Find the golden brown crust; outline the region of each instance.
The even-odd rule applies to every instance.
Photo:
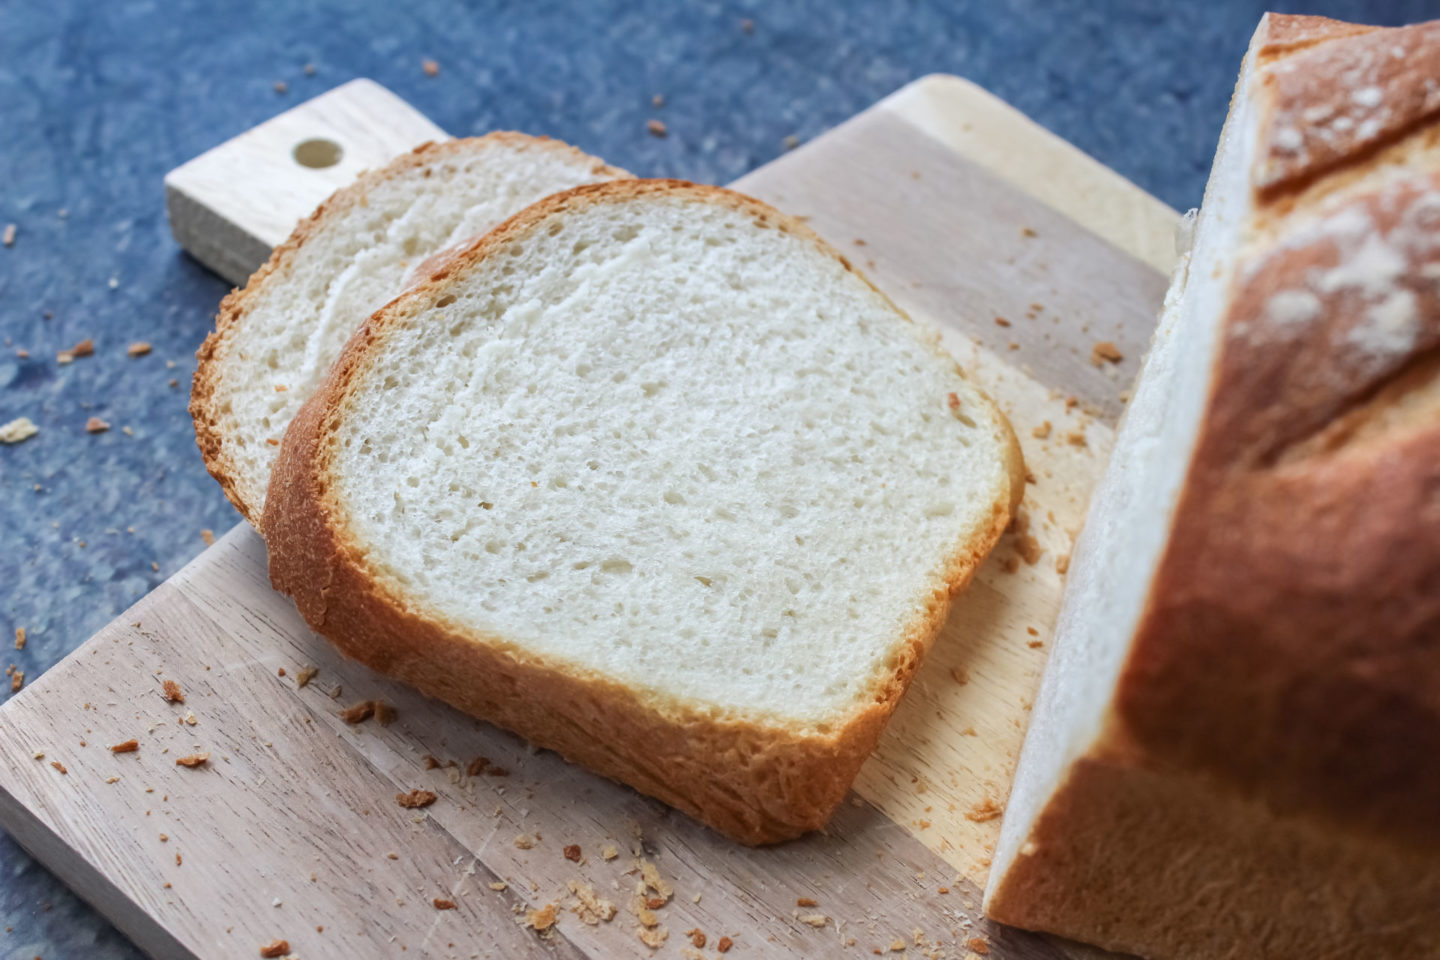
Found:
[[[481,151],[497,143],[553,151],[592,165],[595,175],[628,179],[631,175],[556,139],[499,130],[483,136],[424,143],[382,168],[364,173],[353,183],[338,190],[298,224],[290,236],[250,278],[245,287],[232,290],[221,303],[214,328],[197,351],[197,368],[193,380],[189,409],[195,424],[197,443],[208,471],[219,483],[227,498],[253,526],[261,521],[259,506],[247,503],[237,480],[238,472],[228,446],[233,442],[220,427],[220,414],[214,403],[235,332],[242,326],[259,292],[271,277],[287,273],[299,248],[328,220],[363,202],[369,191],[384,182],[466,152]]]
[[[329,441],[368,354],[402,316],[424,311],[445,292],[447,279],[568,209],[659,193],[729,206],[811,241],[832,256],[840,257],[803,224],[739,193],[677,181],[630,180],[583,186],[549,198],[516,215],[441,264],[400,299],[380,311],[356,332],[320,390],[301,409],[286,436],[271,481],[264,518],[273,584],[293,596],[307,622],[349,656],[595,770],[669,803],[737,840],[752,844],[777,842],[823,826],[845,794],[945,618],[952,593],[962,589],[1009,522],[1009,494],[995,506],[987,527],[974,542],[961,545],[940,572],[922,611],[897,645],[894,661],[863,706],[836,729],[801,730],[638,692],[599,674],[529,653],[501,638],[466,635],[394,594],[365,564],[359,546],[351,541],[328,479]],[[992,418],[1013,447],[1008,465],[1015,488],[1023,488],[1023,469],[1009,424],[992,408]]]
[[[1270,15],[1264,27],[1272,41],[1261,40],[1257,95],[1265,112],[1255,170],[1256,187],[1262,191],[1288,190],[1341,165],[1360,163],[1376,149],[1433,120],[1440,111],[1440,89],[1434,64],[1440,59],[1440,21],[1387,29],[1358,27],[1320,18],[1302,18],[1310,23],[1298,24]]]

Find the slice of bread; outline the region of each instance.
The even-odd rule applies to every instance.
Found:
[[[1164,960],[1440,956],[1440,232],[1440,22],[1383,30],[1312,17],[1269,14],[1262,20],[1245,59],[1188,255],[1175,276],[1155,338],[1074,554],[1053,647],[1008,804],[984,905],[993,919]]]
[[[394,297],[422,261],[451,246],[474,238],[543,196],[576,186],[630,175],[560,142],[502,131],[481,137],[426,144],[336,192],[293,232],[242,290],[233,291],[222,303],[214,330],[200,348],[190,407],[205,464],[233,504],[254,524],[261,518],[271,468],[289,421],[316,387],[352,332],[375,310]]]
[[[309,624],[358,660],[665,801],[747,843],[775,842],[824,825],[874,744],[950,604],[1005,528],[1024,483],[1019,449],[1006,418],[939,347],[937,337],[917,326],[806,226],[733,191],[675,181],[628,180],[579,188],[541,201],[468,248],[366,322],[286,435],[263,516],[274,586],[293,595]]]

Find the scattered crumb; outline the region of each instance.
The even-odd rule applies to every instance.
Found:
[[[905,941],[901,938],[895,938],[889,946],[889,950],[892,952],[903,952],[906,948]]]
[[[17,230],[17,225],[14,223],[8,223],[4,229],[3,234],[0,239],[4,246],[9,247],[13,246],[16,238]]]
[[[732,948],[733,942],[731,938],[727,936],[722,936],[716,944],[716,948],[719,953],[726,953]]]
[[[290,953],[290,946],[287,940],[281,939],[277,939],[266,945],[260,947],[259,953],[262,958],[278,958]]]
[[[1108,341],[1099,341],[1092,346],[1091,363],[1099,368],[1105,362],[1117,364],[1123,360],[1123,355],[1114,342]]]
[[[152,349],[150,342],[138,341],[130,344],[127,349],[127,354],[131,357],[138,357],[146,355],[150,353]]]
[[[1050,436],[1052,425],[1050,421],[1046,420],[1032,430],[1032,436],[1038,439],[1044,439]]]
[[[452,910],[456,909],[456,905],[453,901],[446,899],[437,897],[432,900],[433,905],[436,910]]]
[[[664,138],[668,136],[668,129],[665,123],[658,119],[652,118],[647,121],[647,129],[650,134],[658,138]]]
[[[305,76],[314,76],[317,71],[315,64],[311,63],[305,63],[302,69]]]
[[[961,403],[957,394],[951,391],[947,396],[947,405],[950,410],[954,411],[960,409]]]
[[[1029,238],[1033,238],[1038,236],[1037,232],[1032,227],[1024,226],[1021,231],[1023,236]]]
[[[568,844],[563,849],[563,854],[566,859],[575,862],[579,862],[582,856],[582,852],[580,846],[575,844]]]
[[[278,94],[285,94],[288,90],[288,85],[283,81],[276,81],[273,86],[274,91]]]
[[[282,666],[277,669],[277,676],[284,678],[287,674],[286,669]]]
[[[94,342],[92,338],[85,338],[78,342],[69,352],[72,357],[83,357],[92,355],[95,351]]]
[[[17,627],[15,630],[15,650],[24,650],[27,640],[27,632],[25,627]]]
[[[374,716],[376,706],[375,701],[366,700],[351,706],[340,713],[342,720],[348,724],[358,724]]]
[[[1032,640],[1027,642],[1027,646],[1032,649],[1038,649],[1043,647],[1043,641],[1039,640]]]
[[[989,953],[989,945],[987,941],[979,937],[973,937],[966,941],[965,946],[975,953],[983,956]]]
[[[165,679],[163,682],[163,694],[165,701],[173,703],[185,703],[185,697],[178,683],[172,679]]]
[[[465,772],[467,776],[478,776],[485,770],[488,764],[488,759],[482,756],[478,756],[470,761],[465,768]]]
[[[183,865],[183,859],[181,854],[178,851],[175,855],[175,863],[177,867]]]
[[[554,926],[556,922],[556,913],[555,904],[551,903],[539,909],[526,910],[524,925],[532,928],[538,932],[544,932]]]
[[[396,800],[400,807],[408,809],[415,809],[427,807],[436,801],[437,795],[431,791],[420,789],[415,789],[407,793],[397,793]]]
[[[665,101],[663,95],[659,94],[655,94],[652,98],[651,102],[653,107],[658,109],[664,107]]]
[[[68,770],[61,761],[55,760],[57,761],[51,761],[50,766],[63,775],[68,774]]]
[[[576,897],[578,902],[572,909],[586,925],[595,925],[612,920],[616,913],[616,908],[613,903],[606,899],[598,896],[590,885],[572,879],[568,884],[569,889]]]
[[[1013,555],[1005,557],[1001,562],[1001,565],[1004,572],[1013,574],[1018,570],[1020,563],[1019,557]]]
[[[820,914],[809,914],[805,915],[800,915],[798,918],[801,922],[816,928],[820,928],[825,926],[829,919],[826,915]]]
[[[1065,440],[1069,445],[1079,447],[1085,447],[1088,445],[1086,436],[1082,429],[1078,431],[1071,431],[1066,434]]]
[[[1027,533],[1016,538],[1015,547],[1019,555],[1027,565],[1033,565],[1037,563],[1042,553],[1038,540],[1031,534]]]
[[[422,61],[422,69],[426,76],[433,77],[437,76],[440,71],[440,66],[437,61],[430,59],[426,59]]]
[[[951,675],[957,684],[963,685],[968,683],[969,679],[968,672],[968,668],[963,667],[955,667],[951,669]]]
[[[668,938],[669,934],[667,930],[656,928],[642,928],[636,932],[640,940],[648,947],[653,950],[661,947]]]
[[[266,441],[267,444],[273,446],[280,446],[280,440],[273,438],[267,438]]]
[[[134,752],[138,751],[139,745],[137,739],[132,739],[116,744],[110,747],[111,752],[116,754]]]
[[[212,530],[205,528],[200,531],[200,537],[207,547],[213,545],[215,541],[215,538]]]
[[[1130,390],[1121,390],[1118,396],[1119,401],[1123,404],[1129,401],[1131,394]]]
[[[494,881],[489,883],[489,888],[497,892],[507,890],[508,884],[503,881]]]
[[[0,426],[0,443],[9,444],[19,443],[38,433],[40,429],[27,417],[19,417]]]
[[[24,672],[20,670],[15,670],[11,676],[11,692],[14,693],[22,690],[24,679]]]
[[[386,702],[382,700],[378,700],[374,702],[374,717],[381,726],[389,726],[395,721],[398,715],[396,710]]]
[[[1070,553],[1062,554],[1057,557],[1055,566],[1056,572],[1063,575],[1067,573],[1070,560]]]
[[[311,680],[318,674],[318,668],[314,666],[304,666],[296,673],[296,682],[297,688],[302,688],[308,685]]]
[[[57,364],[64,365],[72,363],[74,359],[74,355],[67,351],[58,351],[56,357]]]
[[[699,928],[695,928],[685,934],[690,938],[692,945],[696,948],[704,948],[708,940],[705,935]]]
[[[1010,327],[1011,323],[1007,318],[1000,316],[996,316],[994,319],[994,323],[998,326],[1003,327]]]
[[[193,711],[187,711],[183,718],[184,723],[190,726],[195,726],[198,722],[198,721]]]
[[[818,906],[817,901],[812,898],[806,897],[797,898],[796,904],[798,907],[807,908],[813,908]]]
[[[515,837],[513,843],[516,848],[525,850],[532,849],[536,844],[536,839],[529,834],[520,834]]]
[[[109,423],[97,417],[90,416],[85,425],[85,430],[90,433],[99,433],[107,431],[110,427]]]
[[[965,818],[973,822],[986,822],[1000,817],[1003,813],[1003,807],[999,806],[993,798],[987,797],[965,813]]]
[[[783,146],[787,151],[796,149],[799,144],[799,139],[797,135],[793,134],[789,134],[784,137],[782,142]],[[863,245],[863,241],[857,241],[858,245]]]
[[[668,901],[673,896],[673,887],[660,874],[657,868],[649,860],[641,859],[637,863],[641,870],[641,878],[645,887],[652,890],[664,901]]]
[[[618,855],[618,848],[613,844],[605,844],[601,851],[602,858],[607,861],[615,859]]]
[[[202,752],[177,758],[175,762],[177,766],[183,766],[189,768],[196,768],[206,764],[209,759],[209,752]]]

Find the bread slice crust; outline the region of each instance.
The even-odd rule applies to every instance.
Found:
[[[375,314],[352,338],[327,380],[291,424],[273,474],[263,524],[269,546],[271,583],[294,598],[306,621],[348,655],[476,716],[483,717],[611,778],[630,784],[748,845],[779,842],[825,825],[871,750],[930,643],[944,622],[952,594],[963,589],[1008,524],[1014,502],[1023,491],[1024,466],[1010,425],[989,400],[974,414],[1003,432],[1008,489],[995,501],[979,535],[945,557],[922,608],[895,642],[892,664],[851,714],[824,732],[639,691],[578,664],[534,654],[500,636],[479,636],[407,601],[367,566],[360,544],[344,529],[331,479],[331,440],[367,356],[406,311],[423,311],[444,293],[447,278],[572,209],[657,194],[732,207],[806,241],[854,272],[850,264],[802,223],[742,194],[680,181],[629,180],[579,187],[543,200],[440,264],[405,296]]]
[[[197,351],[197,368],[193,379],[189,410],[195,425],[197,443],[207,469],[242,516],[258,528],[264,506],[248,497],[233,445],[236,441],[223,427],[218,394],[229,364],[243,362],[235,356],[234,343],[262,291],[272,282],[282,282],[292,269],[297,252],[347,211],[366,204],[368,193],[381,185],[428,169],[449,159],[498,147],[550,151],[582,166],[588,165],[595,176],[620,179],[633,176],[626,171],[609,165],[559,140],[509,131],[497,131],[478,137],[424,143],[381,168],[363,173],[356,181],[336,191],[306,218],[300,221],[288,239],[272,251],[270,258],[250,278],[245,287],[234,289],[222,300],[213,329]]]

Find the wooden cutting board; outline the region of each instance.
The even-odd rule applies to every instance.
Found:
[[[1036,960],[1091,955],[1088,949],[985,922],[979,897],[1064,583],[1062,566],[1112,442],[1114,421],[1152,329],[1173,255],[1175,212],[977,88],[952,76],[917,81],[839,127],[733,185],[806,219],[918,320],[940,328],[946,346],[1012,416],[1033,477],[1024,501],[1033,543],[1008,534],[955,609],[851,795],[826,832],[771,849],[743,849],[652,801],[340,659],[268,585],[263,543],[244,523],[0,709],[0,825],[155,958],[256,957],[261,946],[283,937],[299,957],[715,957],[723,936],[733,941],[730,958],[889,955]],[[355,81],[286,113],[174,171],[167,179],[168,209],[179,241],[225,276],[240,282],[307,211],[357,172],[441,132],[405,104],[369,81]],[[631,903],[643,859],[675,890],[654,914],[668,939],[652,952]],[[587,884],[619,909],[613,919],[589,925],[573,911],[572,884]],[[399,719],[346,724],[340,710],[371,698],[389,702]],[[340,146],[339,163],[303,167],[293,155],[302,140]],[[544,936],[519,924],[526,912],[555,903],[559,920]],[[439,797],[423,810],[401,809],[395,794],[423,787]],[[480,755],[509,774],[464,776],[465,765]],[[335,158],[331,145],[310,143],[298,153],[311,164]],[[1091,360],[1098,341],[1115,343],[1122,361]],[[177,681],[186,702],[166,702],[163,681]],[[179,756],[208,752],[205,766],[179,767]],[[134,738],[139,751],[115,755],[108,747]],[[302,689],[297,679],[306,665],[319,671]]]

